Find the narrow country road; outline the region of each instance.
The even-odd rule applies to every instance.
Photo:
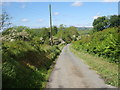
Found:
[[[104,82],[96,72],[90,69],[89,70],[89,66],[85,64],[69,50],[69,46],[71,45],[68,45],[63,48],[62,52],[58,58],[58,59],[55,66],[54,70],[53,70],[49,79],[49,81],[46,87],[49,88],[107,88],[111,86],[106,85]]]

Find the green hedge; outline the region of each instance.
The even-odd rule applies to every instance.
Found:
[[[47,75],[47,72],[51,65],[55,59],[56,57],[60,52],[59,48],[56,46],[51,47],[50,45],[47,49],[48,50],[44,50],[42,46],[39,44],[37,44],[33,46],[32,45],[30,42],[20,41],[14,41],[10,42],[3,42],[2,46],[3,60],[2,71],[3,81],[2,86],[3,84],[3,88],[42,88],[42,83],[47,81],[46,80],[45,76]],[[38,48],[35,47],[37,46]]]
[[[82,37],[82,39],[73,43],[72,46],[74,49],[78,50],[82,50],[89,53],[98,55],[99,56],[106,57],[104,58],[109,58],[110,62],[115,62],[115,63],[119,62],[120,55],[119,57],[120,50],[119,47],[120,49],[120,40],[118,40],[118,36],[120,35],[120,31],[119,28],[115,27],[113,28],[109,28],[102,31],[101,31],[94,33],[91,35],[86,36]]]

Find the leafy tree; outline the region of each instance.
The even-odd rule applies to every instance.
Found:
[[[60,23],[58,34],[57,36],[60,38],[62,38],[63,32],[64,29],[65,31],[65,25],[61,24]]]
[[[98,18],[94,20],[93,24],[94,28],[94,31],[102,31],[104,29],[111,27],[116,27],[120,26],[120,22],[119,24],[120,20],[120,15],[111,15],[113,16],[108,17],[110,16],[106,17],[107,16],[98,17]]]
[[[58,30],[59,29],[55,26],[53,26],[52,34],[53,32],[52,36],[53,34],[53,36],[57,34]]]
[[[20,32],[25,31],[30,34],[31,32],[29,27],[23,26],[13,26],[15,27],[11,27],[3,31],[2,34],[5,35],[9,34],[14,30],[16,30],[16,32]]]
[[[108,26],[108,21],[109,21],[107,17],[105,16],[101,17],[98,17],[98,18],[94,20],[93,24],[94,28],[94,30],[98,31],[102,31],[104,29]]]
[[[50,36],[49,29],[46,28],[42,28],[40,32],[40,36],[44,38],[43,39],[49,38]]]
[[[65,30],[65,25],[61,24],[60,23],[59,30]]]
[[[76,27],[73,26],[64,28],[62,24],[59,28],[60,29],[56,36],[59,38],[60,38],[66,42],[66,43],[70,43],[72,40],[76,40],[74,39],[79,35]],[[62,28],[62,29],[61,30],[61,28]]]
[[[24,26],[14,26],[16,27],[12,27],[15,28],[18,32],[22,32],[23,30],[27,31],[31,28]]]
[[[112,15],[114,16],[110,16],[110,27],[116,27],[120,26],[120,15],[116,16],[118,15]]]
[[[9,16],[5,10],[3,10],[1,15],[0,16],[0,30],[4,30],[10,27],[11,23],[10,21],[11,17]]]

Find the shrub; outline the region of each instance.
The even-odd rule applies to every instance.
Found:
[[[119,29],[117,27],[115,28],[109,28],[102,31],[97,32],[89,36],[84,36],[81,40],[74,42],[72,46],[77,50],[85,50],[83,51],[93,54],[97,54],[95,55],[101,56],[107,58],[111,59],[110,60],[110,62],[120,62],[118,61],[120,57],[119,55],[120,51],[119,47],[120,49],[120,41],[118,40],[118,36],[120,33]]]
[[[2,66],[3,74],[2,72],[3,80],[3,88],[40,88],[42,87],[42,83],[46,81],[45,75],[46,77],[47,73],[47,72],[51,65],[55,59],[56,57],[60,52],[59,48],[56,46],[52,46],[54,47],[49,46],[47,50],[45,51],[40,44],[36,43],[34,47],[33,45],[32,47],[31,42],[27,42],[18,40],[17,41],[9,42],[3,42],[2,49],[3,47],[3,68]],[[37,46],[39,48],[34,48]]]

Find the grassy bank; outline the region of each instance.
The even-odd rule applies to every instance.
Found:
[[[83,51],[76,51],[71,45],[70,49],[75,55],[82,59],[84,63],[89,65],[91,69],[95,70],[105,81],[105,83],[110,85],[118,87],[118,82],[119,84],[118,79],[118,65],[114,63],[111,63],[104,59],[100,57],[94,56],[90,54],[82,52]]]
[[[35,44],[33,47],[30,42],[18,41],[15,41],[11,42],[3,42],[2,48],[3,50],[3,58],[2,73],[3,79],[2,84],[3,82],[3,88],[44,88],[47,81],[47,77],[49,77],[49,73],[51,69],[51,66],[54,62],[57,57],[60,53],[61,50],[55,45],[51,47],[52,46],[47,45],[43,45]]]

